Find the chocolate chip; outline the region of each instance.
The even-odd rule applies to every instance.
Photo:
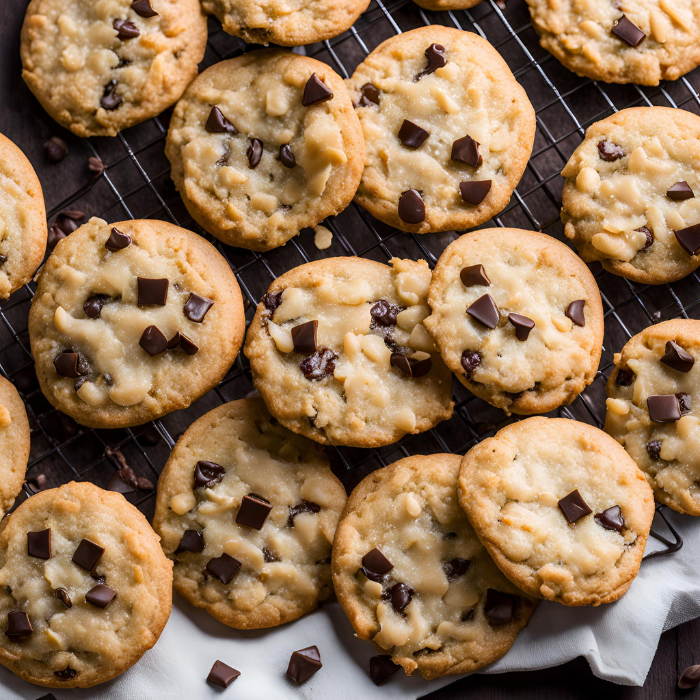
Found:
[[[90,573],[95,567],[104,553],[104,548],[95,543],[90,540],[84,538],[76,550],[72,558],[73,562]]]
[[[0,267],[6,263],[7,261],[7,257],[3,255],[0,254]]]
[[[410,603],[414,594],[414,590],[408,585],[401,583],[397,583],[389,590],[392,606],[396,612],[402,614]]]
[[[84,313],[90,318],[99,318],[101,313],[102,308],[109,298],[109,296],[98,294],[90,297],[86,300],[83,306]]]
[[[37,558],[47,560],[51,558],[51,531],[50,528],[41,531],[27,532],[28,550],[28,555]]]
[[[285,167],[290,168],[294,168],[296,164],[296,160],[290,148],[289,144],[284,144],[280,146],[279,153],[279,160]]]
[[[686,690],[696,687],[700,681],[700,665],[692,665],[685,669],[678,680],[678,685],[679,689]]]
[[[465,287],[480,286],[490,286],[490,281],[483,266],[479,264],[477,265],[469,266],[461,269],[460,278]]]
[[[420,360],[407,357],[404,353],[392,352],[390,359],[390,365],[400,370],[401,372],[409,377],[418,378],[426,375],[432,367],[432,360],[430,357]]]
[[[475,141],[471,136],[468,135],[453,142],[451,154],[451,159],[465,163],[475,168],[480,166],[483,161],[482,157],[479,152],[479,142]]]
[[[226,586],[241,568],[241,563],[237,560],[225,553],[219,557],[210,559],[206,566],[206,570],[218,579]]]
[[[85,602],[89,603],[99,608],[104,609],[108,607],[116,595],[116,591],[103,584],[98,584],[92,588],[86,593]]]
[[[661,441],[657,439],[655,440],[651,440],[646,443],[646,449],[648,454],[651,459],[656,460],[660,459]]]
[[[117,109],[123,100],[116,93],[117,81],[113,79],[105,86],[103,95],[100,101],[101,106],[106,110],[111,111]]]
[[[644,226],[642,227],[636,230],[636,231],[644,233],[646,237],[646,241],[644,247],[642,248],[642,252],[648,250],[654,242],[654,235],[652,231],[648,227]]]
[[[479,322],[491,329],[496,327],[500,318],[500,312],[494,300],[489,294],[485,294],[468,307],[466,313]]]
[[[54,596],[67,608],[72,608],[72,602],[70,598],[66,589],[62,587],[55,590]]]
[[[700,249],[700,224],[698,224],[679,230],[674,230],[674,233],[679,244],[684,251],[690,255],[695,255]]]
[[[47,159],[52,163],[57,163],[63,160],[67,154],[67,145],[64,140],[56,136],[53,136],[46,141],[43,145]]]
[[[289,508],[289,515],[287,523],[288,527],[294,527],[294,518],[298,515],[304,513],[318,513],[321,509],[319,505],[315,503],[306,500],[302,500],[299,504]]]
[[[302,105],[306,107],[322,103],[332,99],[334,95],[324,82],[318,78],[317,74],[314,72],[306,82],[302,99]]]
[[[178,546],[174,553],[177,554],[184,552],[189,552],[198,553],[204,551],[204,541],[202,531],[190,530],[186,530],[182,537]]]
[[[12,611],[8,613],[7,627],[4,634],[12,641],[19,641],[25,639],[31,635],[33,630],[28,614],[22,611]]]
[[[674,422],[680,419],[681,415],[678,398],[672,394],[670,395],[652,395],[647,398],[647,406],[650,419],[654,422]]]
[[[369,676],[376,686],[380,686],[398,671],[400,667],[392,662],[390,655],[379,655],[370,658],[369,665]]]
[[[508,316],[509,321],[515,328],[515,332],[516,338],[520,341],[526,341],[532,329],[534,328],[535,324],[533,320],[520,314],[510,313]]]
[[[445,574],[448,579],[452,580],[464,575],[468,571],[470,564],[469,560],[462,558],[454,558],[442,562],[442,567]]]
[[[287,675],[298,684],[305,682],[322,667],[319,650],[316,646],[311,646],[292,653],[287,670]]]
[[[113,27],[118,33],[117,38],[121,40],[125,40],[138,37],[141,33],[134,23],[128,20],[120,19],[115,19],[113,22]]]
[[[371,307],[370,312],[372,319],[383,326],[388,327],[396,325],[398,314],[402,311],[402,307],[388,302],[384,300],[380,300]]]
[[[47,243],[47,247],[51,252],[58,243],[58,242],[66,237],[66,234],[59,229],[55,224],[48,227]]]
[[[103,174],[105,168],[103,162],[97,157],[91,156],[88,160],[88,167],[89,171],[93,173],[93,177],[97,178]]]
[[[131,8],[140,16],[146,18],[150,18],[158,15],[158,13],[152,8],[150,0],[136,0],[131,4]]]
[[[625,153],[623,149],[618,145],[605,139],[598,142],[597,146],[599,153],[599,157],[605,161],[612,162],[624,157]]]
[[[626,369],[619,369],[615,381],[616,385],[626,387],[630,386],[633,382],[635,377],[634,373],[630,370]]]
[[[583,517],[591,513],[592,511],[580,494],[578,490],[575,490],[557,502],[559,506],[569,524],[573,524]]]
[[[70,680],[75,677],[79,672],[67,666],[64,670],[54,671],[54,675],[58,677],[61,680],[66,681]]]
[[[54,360],[54,365],[56,372],[59,376],[71,378],[77,378],[84,374],[79,371],[78,362],[79,364],[79,354],[71,351],[63,351],[56,356]]]
[[[202,323],[206,315],[214,303],[214,300],[206,298],[194,293],[191,293],[183,308],[184,315],[190,320],[196,323]]]
[[[465,372],[467,378],[470,380],[481,361],[481,356],[477,351],[466,350],[462,353],[461,364]]]
[[[83,212],[76,210],[68,210],[60,213],[56,216],[55,224],[64,234],[69,235],[79,228],[79,223],[85,218],[85,214]]]
[[[138,487],[136,476],[134,472],[128,466],[114,472],[107,483],[106,490],[124,494],[134,492]]]
[[[125,249],[130,245],[132,241],[130,236],[118,230],[114,226],[111,230],[110,236],[105,243],[105,248],[112,252],[116,252]]]
[[[695,196],[693,191],[686,181],[679,181],[670,187],[666,194],[672,201],[681,201],[693,198]]]
[[[513,596],[500,592],[494,589],[488,588],[484,608],[484,613],[493,625],[501,625],[506,624],[512,621],[515,601]]]
[[[144,330],[139,342],[140,347],[152,357],[164,352],[167,348],[168,342],[163,333],[154,325],[150,325]]]
[[[224,467],[216,463],[208,461],[198,461],[194,470],[194,489],[205,487],[210,488],[221,481],[225,475],[225,471]]]
[[[255,169],[260,162],[263,152],[263,144],[261,140],[256,138],[250,138],[250,144],[246,152],[247,157],[249,164],[249,168]]]
[[[205,130],[209,133],[228,133],[233,134],[237,133],[237,130],[233,124],[226,118],[218,107],[213,106],[210,112],[205,125]]]
[[[168,342],[167,349],[174,349],[179,346],[183,349],[184,352],[190,356],[196,354],[199,350],[199,346],[193,341],[180,331],[177,331],[173,337]]]
[[[694,357],[673,341],[667,341],[665,345],[665,353],[660,361],[664,364],[673,369],[680,372],[685,373],[689,372],[692,368],[694,364]]]
[[[567,307],[565,314],[574,324],[583,327],[585,326],[585,317],[584,312],[585,300],[574,300]]]
[[[615,530],[620,533],[621,533],[624,526],[624,521],[622,515],[620,505],[615,505],[594,516],[595,521],[599,523],[604,528],[610,530]]]
[[[675,395],[677,399],[679,404],[679,408],[681,416],[685,415],[691,411],[691,397],[686,393],[676,393]]]
[[[169,286],[169,280],[166,278],[151,278],[137,277],[138,305],[158,305],[162,306],[166,305]]]
[[[213,665],[206,679],[208,683],[221,688],[226,688],[236,679],[241,675],[239,671],[218,660]]]
[[[318,321],[314,320],[296,326],[291,329],[291,333],[293,344],[294,352],[306,355],[311,355],[317,351],[317,335]]]
[[[299,366],[306,379],[313,381],[318,381],[328,376],[332,376],[335,369],[335,362],[337,355],[329,349],[325,348],[319,348],[318,351],[301,361]]]
[[[406,119],[405,118],[398,133],[398,137],[402,145],[410,149],[416,149],[420,147],[429,136],[429,132],[412,122]]]
[[[414,189],[409,189],[401,194],[398,204],[398,215],[401,220],[409,224],[417,224],[425,221],[425,206],[420,193]]]
[[[623,14],[621,18],[614,24],[611,30],[612,34],[631,47],[636,48],[643,40],[647,35],[633,23]]]
[[[361,87],[361,96],[356,106],[367,107],[380,104],[380,91],[377,87],[370,83],[368,83]]]
[[[365,576],[369,579],[376,582],[382,582],[386,574],[395,567],[382,553],[378,548],[374,548],[362,557],[362,569]]]
[[[257,530],[262,529],[264,523],[273,506],[265,499],[252,493],[243,497],[242,501],[235,519],[237,524],[253,528]]]
[[[460,183],[460,189],[461,195],[465,203],[472,205],[478,205],[485,199],[491,188],[492,184],[492,180],[486,180],[482,181],[465,181]]]
[[[445,49],[442,45],[433,43],[424,51],[428,62],[428,66],[418,73],[414,78],[414,82],[418,81],[425,76],[434,73],[437,69],[445,66],[447,62],[445,55]]]

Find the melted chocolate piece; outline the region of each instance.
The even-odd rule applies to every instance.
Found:
[[[28,614],[22,611],[16,610],[8,613],[7,626],[5,634],[11,641],[16,642],[27,638],[32,634],[33,630]]]
[[[73,679],[79,672],[67,666],[65,669],[54,672],[54,675],[58,677],[60,680],[67,681]]]
[[[465,372],[466,378],[470,380],[481,361],[481,356],[477,351],[466,350],[462,353],[461,364]]]
[[[484,180],[482,181],[465,181],[460,183],[460,193],[465,203],[476,206],[480,204],[487,196],[492,186],[492,180]]]
[[[666,193],[668,198],[674,201],[682,201],[693,198],[695,196],[693,191],[686,181],[680,181],[672,185]]]
[[[210,112],[205,125],[205,130],[209,133],[223,133],[236,134],[237,130],[233,124],[226,118],[218,107],[213,106]]]
[[[72,558],[73,562],[89,572],[93,571],[100,559],[104,553],[104,548],[95,543],[90,540],[83,538]]]
[[[284,290],[276,293],[269,293],[265,294],[262,300],[264,305],[268,311],[272,314],[274,313],[281,303],[281,298]]]
[[[564,515],[569,524],[573,524],[585,516],[591,513],[592,511],[580,494],[578,490],[574,490],[558,502],[559,507]]]
[[[667,341],[665,345],[665,353],[660,361],[667,366],[679,372],[686,373],[690,371],[694,365],[694,357],[674,341]]]
[[[79,365],[80,358],[78,353],[67,350],[57,355],[54,360],[54,365],[56,372],[59,376],[70,378],[77,378],[86,372],[81,372]]]
[[[496,328],[500,319],[500,312],[494,300],[489,294],[485,294],[468,307],[466,313],[480,323],[491,329]]]
[[[674,395],[652,395],[647,398],[647,406],[650,419],[654,422],[664,423],[667,422],[674,422],[680,419],[681,412],[678,398]]]
[[[51,252],[59,242],[66,237],[66,234],[60,230],[56,224],[52,224],[52,225],[48,227],[47,242],[47,247]]]
[[[186,530],[182,537],[178,546],[174,553],[176,555],[183,552],[189,552],[198,553],[204,551],[204,541],[202,531],[190,530]]]
[[[608,162],[613,162],[625,156],[624,150],[618,145],[610,141],[602,140],[597,145],[600,158]]]
[[[698,224],[679,230],[674,230],[675,237],[683,250],[690,255],[695,255],[700,249],[700,224]]]
[[[162,306],[166,305],[169,286],[169,280],[166,278],[149,278],[137,277],[138,301],[138,305],[158,305]]]
[[[7,262],[7,257],[3,255],[0,254],[0,266],[1,268],[3,264]]]
[[[486,600],[484,606],[484,614],[493,625],[501,625],[506,624],[512,621],[515,602],[515,597],[490,588],[487,591]]]
[[[583,327],[585,326],[585,317],[584,312],[585,300],[574,300],[567,307],[565,314],[574,324]]]
[[[337,357],[335,353],[329,349],[325,348],[319,348],[316,352],[300,362],[300,368],[307,380],[314,381],[318,381],[328,376],[332,376],[335,369],[335,361]]]
[[[633,372],[630,370],[623,368],[619,370],[615,380],[616,385],[626,387],[631,386],[634,381],[635,376]]]
[[[226,688],[236,679],[241,675],[239,671],[218,660],[213,665],[206,679],[208,683],[221,688]]]
[[[531,331],[536,326],[533,320],[520,314],[510,313],[508,316],[509,321],[515,328],[515,332],[516,338],[520,341],[526,341]]]
[[[389,591],[392,606],[397,613],[403,614],[405,610],[410,603],[414,594],[414,590],[408,585],[401,583],[396,583]]]
[[[140,16],[146,18],[151,18],[159,14],[152,8],[151,4],[151,0],[136,0],[131,4],[131,8]]]
[[[449,560],[443,561],[442,567],[445,574],[450,581],[464,575],[468,571],[470,564],[469,560],[462,558],[454,558]]]
[[[109,298],[107,295],[97,294],[88,298],[85,302],[83,306],[84,313],[90,318],[99,318],[101,313],[102,308]]]
[[[651,440],[646,443],[646,449],[648,454],[651,459],[656,460],[660,459],[661,441],[657,439]]]
[[[375,106],[380,104],[380,91],[377,87],[370,83],[368,83],[361,87],[361,95],[357,105],[363,107]]]
[[[621,533],[624,527],[624,520],[622,516],[620,505],[615,505],[594,516],[595,521],[599,523],[604,528],[610,530],[615,530],[620,533]]]
[[[68,594],[66,588],[60,587],[55,590],[54,596],[67,608],[72,608],[72,602]]]
[[[286,167],[291,169],[295,167],[296,163],[296,159],[291,150],[289,144],[284,144],[280,146],[279,153],[279,159],[282,164]]]
[[[429,136],[429,132],[412,122],[406,119],[405,118],[398,133],[398,138],[402,145],[410,149],[417,149],[422,145]]]
[[[409,189],[401,194],[398,204],[398,215],[401,220],[409,224],[419,224],[425,220],[425,206],[420,193],[414,189]]]
[[[141,33],[134,23],[128,20],[118,19],[113,20],[113,27],[118,33],[117,38],[121,40],[125,40],[138,37]]]
[[[145,329],[139,341],[139,346],[152,357],[164,352],[167,348],[168,342],[165,336],[154,324]]]
[[[317,351],[317,338],[318,320],[314,320],[295,326],[291,330],[294,352],[306,355],[311,355]]]
[[[305,682],[322,667],[319,650],[316,646],[311,646],[292,653],[287,670],[287,675],[298,684]]]
[[[388,327],[396,325],[398,314],[404,309],[401,307],[384,300],[380,300],[371,307],[370,312],[372,319],[382,326]]]
[[[675,394],[679,404],[679,408],[681,416],[685,415],[691,411],[691,396],[683,392]]]
[[[460,278],[464,287],[481,286],[490,286],[491,284],[483,266],[479,264],[463,268],[460,273]]]
[[[28,550],[28,555],[34,557],[45,560],[51,559],[51,528],[40,531],[27,532]]]
[[[611,33],[621,40],[629,46],[635,48],[644,40],[646,34],[633,23],[623,14],[621,18],[612,26]]]
[[[63,139],[53,136],[48,139],[43,145],[47,159],[52,163],[57,163],[63,160],[67,154],[67,145]]]
[[[298,515],[304,513],[317,513],[321,510],[320,506],[315,503],[306,500],[302,500],[299,504],[289,508],[289,515],[287,523],[288,527],[294,527],[294,518]]]
[[[384,577],[395,567],[382,553],[378,548],[374,548],[362,557],[362,569],[365,576],[369,579],[376,582],[382,582]]]
[[[194,293],[191,293],[183,308],[184,315],[190,320],[196,323],[202,323],[206,315],[214,303],[214,300],[206,298]]]
[[[409,377],[416,378],[424,376],[429,372],[432,367],[432,360],[430,357],[420,360],[409,358],[404,353],[392,352],[390,359],[390,365],[397,368],[404,374]]]
[[[191,356],[195,354],[199,351],[199,346],[182,332],[178,331],[168,342],[167,349],[174,349],[179,346],[180,346],[185,353]]]
[[[105,86],[103,95],[100,101],[101,106],[106,110],[112,111],[118,108],[122,101],[121,97],[116,94],[117,81],[113,79]]]
[[[332,99],[334,95],[324,82],[318,78],[317,74],[314,71],[305,85],[302,100],[302,105],[306,107],[322,103]]]
[[[263,152],[263,143],[260,139],[254,138],[250,138],[250,144],[246,152],[246,154],[249,164],[249,169],[255,169],[260,162]]]
[[[479,142],[475,141],[471,136],[467,135],[466,136],[453,142],[451,154],[451,159],[465,163],[476,168],[482,164],[483,160],[479,152]]]
[[[107,608],[116,595],[116,591],[103,584],[98,584],[86,592],[85,601],[90,604],[101,609]]]
[[[442,45],[433,43],[424,51],[428,62],[428,66],[418,73],[414,78],[415,83],[425,76],[434,73],[437,69],[445,66],[447,62],[445,55],[445,49]]]
[[[369,665],[369,673],[370,677],[376,686],[380,686],[401,668],[394,664],[390,655],[379,655],[370,658]]]
[[[205,487],[210,488],[221,481],[225,474],[225,470],[223,466],[213,462],[199,460],[194,468],[194,489]]]
[[[225,553],[219,557],[213,558],[206,564],[206,571],[213,575],[225,585],[227,585],[241,568],[241,563]]]
[[[106,242],[104,247],[113,252],[123,250],[131,244],[131,237],[124,233],[113,227],[111,230],[110,236]]]
[[[650,248],[654,241],[654,235],[652,231],[648,227],[644,226],[635,231],[643,232],[646,237],[646,241],[644,246],[641,252],[647,251]]]
[[[262,529],[264,523],[273,506],[265,499],[255,494],[249,494],[244,496],[235,519],[237,524],[253,528],[257,530]]]

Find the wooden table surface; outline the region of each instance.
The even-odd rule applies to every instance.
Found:
[[[689,665],[700,662],[700,618],[662,634],[655,659],[643,688],[629,688],[602,681],[594,677],[584,659],[580,658],[563,666],[538,672],[502,674],[496,676],[474,675],[427,696],[431,700],[504,700],[512,698],[523,698],[567,700],[577,698],[622,698],[629,700],[700,697],[700,688],[687,692],[678,691],[676,685],[679,674]],[[19,57],[19,33],[28,0],[0,0],[0,131],[19,145],[27,155],[37,171],[43,187],[48,210],[52,209],[86,180],[86,161],[90,154],[86,144],[57,125],[41,108],[21,79],[21,65]],[[56,134],[68,142],[69,154],[59,169],[49,164],[44,154],[43,144],[46,139]],[[619,644],[625,645],[626,630],[619,630]],[[37,687],[37,697],[43,695]]]

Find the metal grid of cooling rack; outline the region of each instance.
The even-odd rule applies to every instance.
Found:
[[[348,32],[300,51],[328,63],[346,78],[371,50],[389,36],[423,25],[444,24],[480,34],[500,52],[532,100],[537,116],[537,139],[525,173],[507,208],[484,226],[511,226],[539,230],[564,241],[560,219],[561,169],[581,140],[588,125],[620,109],[638,105],[664,105],[700,112],[700,70],[657,88],[605,85],[576,77],[540,48],[525,3],[519,0],[487,0],[469,11],[426,12],[408,0],[374,1]],[[458,234],[410,235],[380,224],[355,204],[326,224],[335,237],[329,250],[318,252],[308,229],[281,249],[263,254],[226,247],[205,233],[188,215],[169,177],[169,165],[163,154],[168,112],[111,139],[91,139],[87,147],[106,164],[104,174],[85,183],[49,213],[49,222],[61,211],[76,208],[111,221],[133,218],[160,218],[201,233],[214,244],[230,263],[246,299],[246,318],[250,321],[257,303],[275,277],[298,264],[333,255],[358,255],[385,262],[395,256],[426,259],[433,266],[441,252]],[[23,498],[31,496],[37,475],[44,474],[50,487],[72,479],[89,480],[105,487],[122,457],[139,475],[156,481],[179,434],[197,418],[218,404],[252,393],[249,368],[242,354],[218,387],[190,407],[140,428],[107,431],[83,428],[50,406],[38,388],[28,344],[27,316],[34,287],[31,283],[0,305],[0,372],[14,382],[26,401],[32,429],[32,448]],[[592,385],[570,405],[555,414],[601,426],[604,418],[604,385],[612,366],[612,353],[648,324],[675,317],[700,317],[700,278],[696,273],[679,282],[655,287],[633,284],[593,266],[604,304],[606,332],[601,367]],[[511,420],[454,382],[455,413],[452,419],[421,435],[406,437],[397,444],[378,450],[335,448],[329,451],[334,469],[349,490],[368,473],[406,455],[445,451],[461,453]],[[212,19],[204,67],[252,48],[224,33]],[[654,531],[666,554],[679,549],[683,542],[658,508],[672,539]],[[126,496],[149,516],[153,511],[154,491],[138,491]]]

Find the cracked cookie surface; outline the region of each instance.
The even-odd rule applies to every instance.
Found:
[[[30,428],[24,404],[17,391],[9,381],[0,376],[0,467],[1,471],[0,486],[0,508],[3,512],[8,510],[21,490],[24,481],[30,449]]]

